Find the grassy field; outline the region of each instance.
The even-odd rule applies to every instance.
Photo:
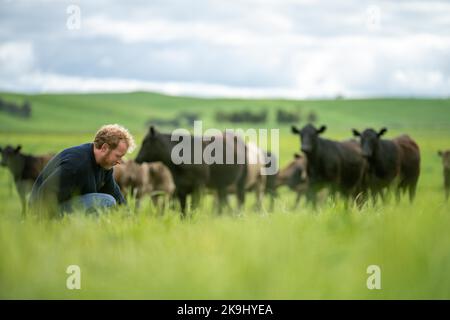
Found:
[[[129,128],[139,144],[147,131],[145,122],[153,117],[174,117],[181,111],[198,112],[204,122],[204,127],[237,128],[230,123],[215,123],[215,112],[246,109],[270,111],[269,122],[259,127],[280,129],[280,163],[285,165],[299,149],[299,139],[290,133],[290,126],[278,126],[275,121],[275,109],[301,110],[304,115],[313,110],[318,114],[319,123],[329,126],[325,136],[340,139],[351,138],[350,128],[362,129],[368,126],[389,128],[388,138],[400,133],[408,133],[417,140],[423,154],[417,201],[410,205],[404,198],[399,204],[393,203],[346,210],[342,202],[325,200],[316,213],[302,203],[298,209],[292,210],[295,197],[288,189],[282,189],[274,212],[258,212],[254,210],[254,198],[250,195],[244,210],[218,216],[214,214],[214,203],[211,196],[205,197],[200,208],[188,220],[180,221],[178,212],[170,211],[163,217],[157,216],[148,201],[138,210],[124,210],[103,215],[99,218],[77,214],[54,221],[36,221],[31,217],[22,222],[19,201],[8,171],[0,167],[0,298],[75,298],[214,299],[341,299],[346,298],[369,299],[450,299],[450,205],[444,201],[442,170],[437,150],[450,148],[450,100],[414,99],[333,100],[323,101],[202,99],[166,96],[146,93],[70,95],[29,95],[0,93],[2,99],[21,103],[27,98],[33,105],[31,119],[22,119],[0,112],[0,145],[22,144],[24,153],[57,152],[63,148],[90,141],[100,125],[107,123],[119,123]],[[74,264],[81,267],[81,290],[67,290],[66,285],[66,267]],[[366,285],[368,265],[378,265],[381,269],[381,290],[369,290]]]

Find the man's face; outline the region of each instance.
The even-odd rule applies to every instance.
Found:
[[[105,169],[109,170],[110,169],[117,164],[121,162],[122,158],[126,153],[128,148],[126,143],[124,141],[120,141],[118,145],[115,149],[111,149],[109,145],[105,144],[101,147],[101,155],[99,163],[99,165]]]

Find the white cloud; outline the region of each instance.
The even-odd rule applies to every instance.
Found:
[[[201,83],[165,82],[137,81],[132,79],[110,78],[96,78],[67,76],[56,74],[35,72],[19,78],[16,85],[32,88],[38,88],[37,92],[79,92],[83,93],[90,92],[119,92],[142,91],[155,91],[170,95],[182,95],[212,97],[245,97],[249,98],[264,97],[300,97],[299,92],[281,88],[261,88],[231,87],[217,84]],[[17,88],[11,83],[9,89],[15,91]]]
[[[339,94],[348,96],[399,95],[450,95],[450,20],[447,15],[450,4],[442,1],[419,2],[399,1],[376,1],[379,15],[376,28],[367,25],[367,13],[374,1],[349,1],[342,3],[327,1],[261,1],[251,0],[219,2],[215,1],[188,3],[176,0],[146,3],[141,2],[139,7],[123,7],[120,2],[105,2],[101,5],[80,1],[82,16],[82,29],[76,32],[68,32],[61,17],[43,16],[48,10],[40,10],[28,21],[9,19],[0,22],[0,30],[14,30],[13,34],[0,31],[0,90],[37,91],[100,91],[157,90],[165,93],[213,96],[238,96],[333,97]],[[36,30],[34,19],[46,19],[49,29]],[[27,3],[21,3],[20,12],[26,12]],[[61,23],[60,29],[51,23]],[[8,8],[15,7],[13,1]]]
[[[27,42],[8,42],[3,44],[0,43],[0,65],[1,75],[4,77],[8,77],[28,72],[31,70],[34,64],[34,58],[33,47],[31,43]]]

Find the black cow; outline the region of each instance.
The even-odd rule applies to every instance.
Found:
[[[246,177],[245,162],[245,146],[241,148],[239,139],[235,136],[227,134],[220,136],[213,137],[212,141],[205,141],[202,137],[190,136],[186,137],[191,143],[190,164],[183,163],[175,164],[172,160],[172,151],[179,141],[172,141],[170,134],[164,134],[157,132],[155,128],[151,126],[149,131],[144,139],[140,150],[136,158],[136,163],[161,161],[168,167],[173,176],[176,188],[175,193],[180,203],[183,217],[186,212],[186,197],[191,194],[193,207],[197,206],[201,190],[205,187],[210,188],[217,191],[219,202],[219,213],[221,212],[223,205],[227,203],[227,188],[234,184],[236,187],[236,191],[239,203],[242,204],[245,197],[245,181]],[[201,155],[203,152],[204,148],[209,146],[215,139],[219,139],[224,150],[228,150],[230,146],[234,146],[232,150],[234,159],[234,164],[206,164],[202,159],[201,164],[194,164],[194,145],[201,145]],[[237,154],[240,149],[244,154],[244,163],[241,164],[237,163]],[[223,152],[223,159],[225,163],[226,152]]]
[[[444,183],[445,192],[446,200],[448,200],[450,193],[450,150],[445,150],[447,151],[438,151],[438,155],[442,158],[443,169]]]
[[[307,198],[316,207],[316,196],[317,192],[324,187],[329,187],[331,194],[339,193],[346,199],[352,198],[355,200],[363,199],[363,197],[357,197],[364,192],[364,178],[366,167],[366,160],[362,157],[360,148],[357,141],[348,141],[340,142],[322,138],[318,136],[326,130],[326,125],[317,129],[309,123],[300,130],[294,126],[292,128],[292,133],[300,135],[301,139],[301,149],[307,157],[307,170],[309,186],[307,193]]]
[[[398,180],[396,191],[397,201],[399,201],[402,192],[408,190],[410,201],[413,201],[416,193],[416,188],[420,173],[420,151],[417,143],[407,135],[402,135],[390,140],[381,138],[387,131],[386,127],[377,132],[373,129],[366,129],[361,133],[354,129],[352,131],[355,136],[360,137],[360,141],[363,155],[368,161],[369,165],[368,184],[375,202],[379,195],[384,201],[384,189],[391,185],[394,181]]]
[[[26,195],[30,192],[34,182],[44,167],[53,156],[54,155],[33,156],[20,153],[21,146],[13,147],[9,145],[4,148],[0,148],[0,150],[2,157],[1,165],[8,168],[12,174],[22,206],[22,214],[25,215],[26,211]]]

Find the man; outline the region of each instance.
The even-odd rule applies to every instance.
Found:
[[[119,204],[124,204],[125,200],[113,177],[113,166],[121,162],[122,157],[128,152],[132,152],[135,147],[134,140],[128,130],[115,124],[102,126],[96,134],[93,143],[88,143],[66,149],[54,157],[41,172],[33,186],[30,201],[30,208],[37,210],[39,214],[46,213],[52,216],[58,213],[71,212],[75,210],[90,212],[95,212],[99,209],[109,208]]]

